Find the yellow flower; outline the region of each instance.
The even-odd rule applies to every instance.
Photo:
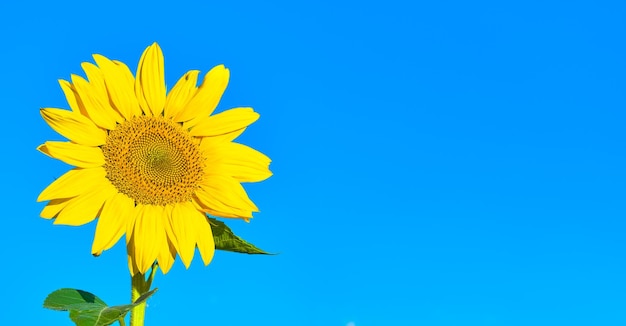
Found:
[[[197,245],[204,264],[208,265],[214,254],[215,246],[206,213],[216,216],[249,219],[258,209],[248,197],[240,182],[259,182],[271,176],[268,157],[249,147],[232,141],[260,116],[250,108],[236,108],[212,115],[228,83],[229,71],[222,65],[216,66],[206,74],[201,85],[197,88],[198,70],[188,71],[166,95],[163,53],[156,42],[145,50],[139,62],[135,78],[125,64],[97,54],[93,56],[97,65],[86,62],[82,64],[88,80],[76,75],[71,75],[71,82],[59,80],[71,110],[44,108],[41,113],[46,122],[69,142],[49,141],[37,148],[40,152],[76,167],[49,185],[38,197],[38,201],[49,201],[41,213],[42,218],[55,219],[53,224],[82,225],[98,218],[92,249],[95,256],[110,248],[125,234],[131,275],[145,273],[156,260],[163,272],[169,272],[177,253],[187,268],[191,262]]]

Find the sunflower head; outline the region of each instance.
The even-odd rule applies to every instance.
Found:
[[[87,79],[73,74],[70,81],[59,80],[71,110],[48,108],[40,110],[44,120],[69,141],[49,141],[39,146],[38,151],[76,167],[50,184],[38,197],[38,201],[49,201],[40,214],[43,218],[54,219],[54,224],[81,225],[98,219],[91,253],[97,255],[110,248],[125,234],[130,274],[145,273],[156,260],[163,272],[167,274],[178,254],[187,268],[192,261],[196,246],[206,266],[211,261],[215,248],[212,233],[206,214],[220,217],[249,219],[258,209],[248,197],[241,183],[262,181],[270,176],[270,159],[262,153],[233,141],[260,116],[250,108],[236,108],[213,114],[229,80],[229,71],[222,65],[216,66],[205,75],[201,85],[197,86],[199,71],[188,71],[167,93],[165,84],[163,55],[159,45],[155,43],[146,49],[141,57],[135,77],[124,63],[97,54],[93,56],[96,64],[82,63]]]

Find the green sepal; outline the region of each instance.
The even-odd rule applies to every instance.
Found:
[[[78,326],[104,326],[109,325],[123,318],[131,309],[147,300],[152,295],[156,292],[156,288],[140,296],[134,303],[125,305],[113,306],[107,306],[105,302],[93,294],[85,291],[67,288],[63,288],[50,293],[44,301],[44,308],[61,311],[69,311],[70,319]]]
[[[270,255],[272,254],[264,251],[235,235],[231,229],[223,222],[209,216],[208,218],[212,231],[216,250],[220,250],[240,253],[253,254],[261,254]]]

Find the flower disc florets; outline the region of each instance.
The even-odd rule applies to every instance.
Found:
[[[133,199],[138,203],[146,205],[164,205],[190,201],[203,174],[203,158],[199,150],[198,142],[176,123],[161,117],[139,116],[125,122],[109,132],[106,142],[102,147],[105,160],[106,176],[118,190]]]

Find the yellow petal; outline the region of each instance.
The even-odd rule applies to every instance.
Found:
[[[141,273],[145,274],[157,258],[159,251],[163,246],[163,241],[166,241],[165,235],[165,231],[162,219],[160,217],[163,213],[163,206],[143,205],[137,212],[133,233],[134,245],[137,265]]]
[[[140,214],[143,214],[144,205],[136,203],[135,202],[135,207],[133,211],[133,213],[130,219],[126,225],[126,240],[127,246],[129,246],[131,241],[134,237],[134,232],[137,219]]]
[[[64,198],[62,199],[54,199],[49,201],[42,211],[41,210],[40,217],[48,219],[55,218],[60,211],[64,208],[65,208],[70,200],[70,198]]]
[[[76,112],[53,108],[45,108],[40,111],[43,118],[55,131],[72,141],[81,144],[89,146],[99,146],[105,144],[107,135],[105,131],[97,127],[95,123],[88,118]]]
[[[196,218],[197,241],[197,245],[201,256],[205,266],[209,264],[213,258],[215,250],[214,240],[211,228],[209,222],[204,214],[200,214],[202,218]]]
[[[92,96],[105,110],[110,111],[113,109],[110,105],[110,100],[103,74],[97,66],[91,63],[87,62],[83,62],[81,66],[85,72],[90,85],[91,86]],[[116,122],[120,123],[123,121],[121,115],[117,112],[107,112],[115,118]]]
[[[87,146],[70,142],[65,142],[49,141],[37,148],[37,149],[50,157],[58,159],[68,164],[79,167],[86,168],[96,167],[105,165],[104,156],[101,149],[98,147]]]
[[[178,115],[195,94],[197,87],[196,88],[199,71],[197,70],[191,70],[182,77],[179,80],[167,95],[164,111],[165,118],[171,118]]]
[[[218,200],[208,191],[201,187],[195,191],[194,198],[201,208],[202,211],[210,214],[215,216],[224,217],[231,217],[235,218],[252,217],[252,212],[248,210],[244,210],[226,205]]]
[[[134,201],[125,195],[120,193],[116,193],[105,202],[96,227],[94,239],[92,245],[92,254],[99,255],[102,251],[110,249],[125,234],[127,223],[133,222],[134,206]]]
[[[194,96],[186,106],[184,110],[180,111],[178,115],[174,116],[174,121],[180,122],[189,121],[187,124],[186,128],[190,128],[195,125],[195,119],[210,116],[217,106],[227,86],[229,78],[229,70],[222,65],[218,65],[210,70],[205,76],[203,82],[196,92]]]
[[[204,155],[209,158],[219,158],[207,165],[207,174],[222,174],[230,176],[241,182],[258,182],[267,179],[273,174],[269,169],[269,165],[271,161],[267,156],[245,145],[229,142],[231,143],[223,143],[206,149],[208,153]]]
[[[48,187],[43,190],[37,199],[38,202],[57,199],[67,198],[71,198],[90,191],[105,181],[106,172],[104,168],[100,167],[101,168],[90,168],[86,169],[78,168],[69,171],[53,182]]]
[[[254,112],[252,108],[234,108],[212,116],[197,118],[197,124],[189,131],[192,136],[206,137],[204,136],[215,136],[233,132],[239,130],[248,126],[254,122],[259,118],[259,113]]]
[[[171,255],[167,241],[167,237],[165,224],[167,220],[165,208],[166,207],[158,205],[156,206],[152,206],[151,209],[150,218],[154,219],[156,223],[156,232],[153,238],[154,243],[157,247],[157,254],[155,258],[156,261],[160,257],[164,259],[163,263],[168,263],[167,259],[166,259],[168,255]],[[150,210],[147,211],[150,212]],[[165,249],[165,251],[162,250]]]
[[[171,219],[173,207],[174,206],[178,204],[169,204],[164,207],[163,224],[164,225],[167,237],[174,247],[176,252],[177,252],[178,245],[177,245],[176,241],[176,237],[171,224]]]
[[[111,100],[114,106],[122,115],[127,121],[134,116],[141,115],[141,110],[134,91],[134,78],[127,66],[119,62],[114,62],[103,56],[95,53],[93,57],[100,68]]]
[[[163,111],[166,98],[166,90],[164,72],[164,60],[162,52],[156,41],[144,51],[140,60],[137,71],[137,78],[135,84],[135,89],[136,95],[143,112],[147,115],[159,116]]]
[[[81,77],[77,75],[71,75],[72,82],[80,98],[89,117],[94,123],[100,127],[111,130],[115,129],[117,121],[122,119],[116,111],[112,109],[108,103],[108,98],[103,98],[97,89],[97,87],[91,84]]]
[[[134,243],[133,238],[130,233],[126,235],[127,239],[127,251],[128,265],[131,276],[133,276],[139,273],[139,269],[137,265],[136,252],[134,245]]]
[[[73,112],[81,113],[80,107],[75,89],[73,87],[70,82],[60,79],[58,81],[66,97],[68,103],[70,107]]]
[[[159,266],[165,275],[171,268],[175,260],[176,250],[168,237],[163,243],[163,245],[158,254],[157,258]]]
[[[246,128],[243,128],[229,133],[213,136],[204,137],[200,137],[201,141],[201,148],[209,148],[218,144],[227,142],[231,142],[238,137],[244,132]]]
[[[258,212],[258,208],[256,206],[249,198],[245,190],[239,182],[233,178],[222,175],[214,175],[206,174],[200,184],[200,186],[211,191],[211,194],[220,201],[231,207]]]
[[[206,175],[200,186],[195,193],[201,204],[211,210],[224,212],[230,214],[243,217],[251,217],[253,212],[257,212],[258,208],[250,200],[239,182],[230,177],[221,175]]]
[[[175,260],[177,251],[175,235],[171,226],[171,217],[173,206],[171,205],[166,205],[164,208],[164,213],[162,216],[163,224],[165,228],[166,237],[167,243],[160,249],[159,254],[157,258],[159,265],[164,274],[168,272]],[[165,251],[169,249],[169,253]],[[167,248],[164,246],[167,245]]]
[[[248,219],[248,217],[244,217],[244,216],[231,213],[227,213],[212,209],[208,207],[199,199],[198,199],[197,195],[194,195],[192,202],[197,210],[201,211],[201,212],[209,214],[213,216],[217,216],[223,218],[229,218]],[[251,215],[250,218],[252,217]]]
[[[133,91],[133,95],[138,102],[134,91],[135,83],[136,83],[135,78],[129,67],[122,62],[116,60],[112,60],[119,68],[122,73],[124,77],[127,81],[124,85],[126,85],[126,83],[130,84]],[[132,106],[131,108],[133,112],[133,116],[138,116],[142,115],[142,110],[139,104],[136,106]]]
[[[76,226],[85,224],[90,222],[96,218],[106,200],[107,200],[117,192],[117,189],[108,182],[101,182],[97,187],[90,191],[73,198],[68,202],[67,206],[60,211],[53,224],[59,224]]]
[[[196,237],[197,231],[195,228],[195,223],[196,215],[200,214],[189,201],[185,203],[176,204],[173,208],[170,220],[171,226],[176,239],[176,248],[186,268],[189,267],[194,255],[196,243]]]

